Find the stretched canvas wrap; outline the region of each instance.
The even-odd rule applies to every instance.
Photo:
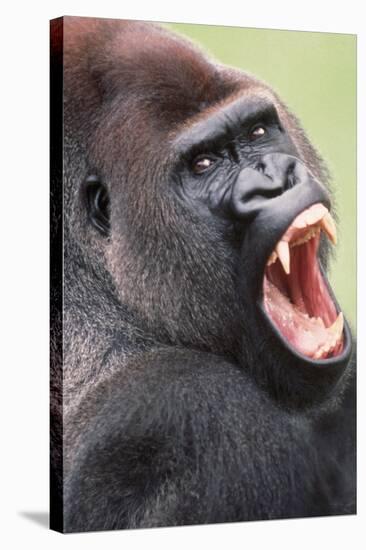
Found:
[[[75,532],[352,514],[356,512],[355,393],[355,124],[356,38],[350,35],[170,24],[64,16],[51,22],[51,528],[64,532]]]

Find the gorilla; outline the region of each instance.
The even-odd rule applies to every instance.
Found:
[[[337,237],[327,170],[296,119],[272,89],[255,77],[211,61],[189,42],[152,23],[67,17],[51,21],[51,475],[51,527],[64,532],[182,525],[356,513],[355,404],[355,354],[351,331],[326,278],[327,260]]]

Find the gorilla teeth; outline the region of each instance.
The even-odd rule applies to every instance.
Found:
[[[319,233],[320,229],[319,227],[313,227],[301,238],[293,242],[289,242],[281,239],[277,244],[275,250],[271,254],[267,262],[267,266],[269,266],[276,262],[278,258],[279,259],[283,267],[286,274],[290,274],[290,247],[292,248],[299,245],[304,243],[310,240]]]
[[[303,244],[307,242],[317,235],[320,231],[320,227],[316,226],[310,229],[305,235],[305,236],[295,241],[290,243],[290,246],[293,247]]]
[[[290,254],[289,243],[283,240],[280,240],[277,244],[275,250],[280,261],[286,274],[289,275],[290,273]]]
[[[293,241],[293,237],[302,230],[310,226],[323,229],[326,234],[331,241],[336,245],[336,226],[334,221],[328,210],[324,205],[318,203],[305,210],[296,217],[282,238],[282,240]]]
[[[328,332],[336,336],[337,336],[337,340],[343,331],[344,320],[342,311],[340,312],[337,318],[333,324],[328,328]]]
[[[267,262],[267,266],[271,265],[279,259],[286,274],[290,275],[290,252],[289,247],[297,246],[305,243],[316,236],[322,229],[331,242],[335,245],[337,241],[336,228],[335,222],[327,209],[324,205],[317,203],[299,214],[294,220],[280,240],[271,254]],[[309,227],[305,234],[303,230]]]
[[[319,243],[320,234],[322,230],[332,243],[336,244],[336,225],[325,205],[317,203],[299,214],[290,225],[275,246],[267,261],[267,266],[270,266],[279,260],[283,270],[279,268],[279,264],[266,272],[264,281],[267,285],[267,293],[265,297],[266,307],[280,329],[291,343],[314,360],[323,360],[340,353],[342,349],[344,320],[341,312],[335,320],[336,313],[335,306],[330,304],[331,300],[320,281],[321,277],[315,260]],[[309,280],[304,276],[305,260],[309,263]],[[301,245],[305,246],[303,250],[292,250]],[[311,244],[306,244],[314,238],[317,240]],[[335,319],[332,325],[328,326],[331,319]],[[293,273],[291,274],[291,259]]]
[[[289,228],[299,229],[303,229],[309,226],[315,225],[328,211],[326,207],[320,203],[317,203],[301,212],[293,221]]]
[[[337,243],[336,226],[334,221],[329,212],[327,211],[323,218],[321,219],[320,224],[321,227],[334,245]]]
[[[319,348],[316,352],[313,357],[315,359],[319,359],[326,358],[327,355],[335,350],[336,346],[340,343],[342,337],[344,322],[343,312],[340,312],[337,318],[333,324],[329,328],[328,326],[327,332],[330,338],[330,341]]]

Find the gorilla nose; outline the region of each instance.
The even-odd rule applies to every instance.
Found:
[[[231,196],[231,210],[235,218],[243,220],[248,220],[255,217],[269,199],[276,197],[280,195],[295,185],[304,181],[310,176],[306,168],[299,160],[292,156],[284,154],[268,154],[262,157],[254,166],[248,167],[242,170],[233,188]]]

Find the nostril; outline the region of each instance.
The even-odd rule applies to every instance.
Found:
[[[264,162],[260,161],[255,165],[255,169],[261,173],[263,173],[264,174],[266,166]]]
[[[294,172],[296,164],[296,160],[295,159],[291,161],[290,161],[287,168],[287,174],[288,176],[292,174]]]
[[[295,185],[297,181],[295,174],[296,162],[296,160],[294,160],[289,163],[286,172],[285,188],[286,190],[290,189],[295,186]]]
[[[258,172],[262,174],[272,181],[273,181],[273,177],[271,173],[269,173],[268,167],[266,163],[263,161],[258,161],[258,162],[255,166],[255,168]]]
[[[299,167],[298,169],[299,161],[294,157],[283,154],[269,154],[256,162],[255,169],[265,177],[266,185],[274,188],[279,189],[283,192],[288,190],[295,186],[299,181]]]

